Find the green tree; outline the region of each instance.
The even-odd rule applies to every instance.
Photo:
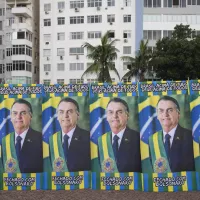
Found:
[[[145,78],[145,73],[148,73],[149,71],[149,63],[151,56],[151,52],[148,48],[148,39],[146,42],[143,40],[141,40],[140,45],[140,49],[136,52],[136,56],[135,57],[127,56],[122,56],[121,58],[122,60],[127,62],[130,63],[128,66],[129,71],[121,78],[124,79],[128,79],[128,81],[131,81],[131,78],[135,76],[137,76],[137,77],[139,81],[143,81]]]
[[[200,57],[199,59],[200,53],[200,38],[195,36],[193,31],[188,25],[184,25],[180,24],[175,27],[171,38],[166,37],[158,41],[156,45],[156,50],[154,51],[151,63],[154,67],[157,77],[166,80],[178,80],[195,79],[200,77]]]
[[[115,67],[115,63],[114,62],[117,57],[117,52],[119,52],[120,51],[116,48],[115,47],[116,42],[119,41],[118,39],[110,40],[110,31],[109,31],[105,33],[101,39],[101,43],[100,45],[94,46],[91,44],[87,42],[82,45],[84,46],[82,47],[87,48],[88,53],[87,57],[92,60],[93,60],[93,62],[85,71],[82,76],[82,78],[88,75],[94,75],[94,73],[97,77],[99,82],[112,82],[110,74],[110,71],[114,71],[117,75],[120,80],[120,78],[119,73]]]

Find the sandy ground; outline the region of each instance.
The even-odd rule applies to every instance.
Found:
[[[167,192],[159,193],[148,192],[126,191],[96,191],[89,189],[85,190],[63,191],[0,191],[0,200],[69,200],[67,199],[74,200],[134,200],[187,200],[200,200],[200,192],[183,192],[169,193],[171,192],[165,193]]]

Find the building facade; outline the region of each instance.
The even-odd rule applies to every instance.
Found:
[[[39,0],[1,0],[0,5],[0,83],[23,84],[39,83]]]
[[[156,44],[156,41],[164,37],[171,37],[174,28],[177,24],[190,25],[190,28],[195,29],[195,34],[200,35],[200,0],[144,0],[144,4],[143,27],[143,36],[146,41],[148,38],[148,43],[149,47],[153,50]]]
[[[57,1],[53,0],[41,0],[40,3],[40,82],[46,84],[53,84],[57,83],[61,84],[94,82],[97,78],[93,76],[80,79],[83,73],[92,62],[92,60],[87,60],[87,50],[82,47],[82,46],[86,41],[93,45],[97,45],[100,44],[100,39],[108,30],[111,31],[110,39],[119,39],[120,41],[116,43],[116,48],[120,50],[118,54],[118,59],[115,60],[115,65],[120,75],[120,79],[127,71],[127,63],[123,63],[120,56],[134,56],[136,51],[139,47],[139,43],[142,38],[143,6],[143,1],[127,0],[61,0]],[[111,73],[111,76],[114,81],[119,81],[116,75]]]

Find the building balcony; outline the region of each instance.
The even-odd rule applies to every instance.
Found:
[[[16,71],[11,71],[11,77],[16,76],[23,77],[21,76],[28,77],[32,77],[32,72],[27,71],[23,70],[14,70]]]
[[[13,7],[12,10],[12,14],[16,15],[17,16],[22,16],[26,18],[32,18],[32,11],[26,7]]]
[[[27,61],[32,63],[32,57],[31,57],[27,55],[12,55],[11,58],[12,62],[14,60],[15,61],[20,60],[24,61],[22,60]]]
[[[31,4],[31,0],[6,0],[7,4],[11,6],[14,5],[16,4],[14,3],[19,4],[27,4],[25,5]]]
[[[33,31],[32,26],[26,23],[21,23],[17,22],[19,23],[13,23],[12,25],[12,29],[16,31],[25,30],[25,29],[31,32]]]
[[[11,45],[27,45],[31,47],[32,47],[33,43],[32,45],[32,42],[26,39],[13,39],[11,43],[13,44]]]

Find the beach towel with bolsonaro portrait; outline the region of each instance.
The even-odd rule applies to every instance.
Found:
[[[188,86],[186,81],[169,82],[165,81],[161,82],[149,82],[139,83],[140,96],[138,105],[139,109],[140,134],[141,140],[141,150],[143,185],[143,191],[188,191],[197,189],[195,168],[195,152],[193,143],[192,124],[190,106],[192,99],[188,92]]]
[[[60,190],[68,190],[90,188],[90,171],[91,167],[90,152],[90,144],[89,121],[89,116],[88,93],[89,89],[88,85],[81,84],[83,85],[63,85],[62,87],[58,85],[44,87],[46,96],[43,98],[42,107],[43,145],[44,149],[43,153],[44,175],[44,182],[43,189]]]
[[[138,108],[137,83],[131,83],[129,84],[92,84],[90,92],[90,115],[91,149],[92,171],[92,189],[113,190],[123,190],[127,189],[132,190],[142,190],[141,177],[141,166],[140,143]]]

